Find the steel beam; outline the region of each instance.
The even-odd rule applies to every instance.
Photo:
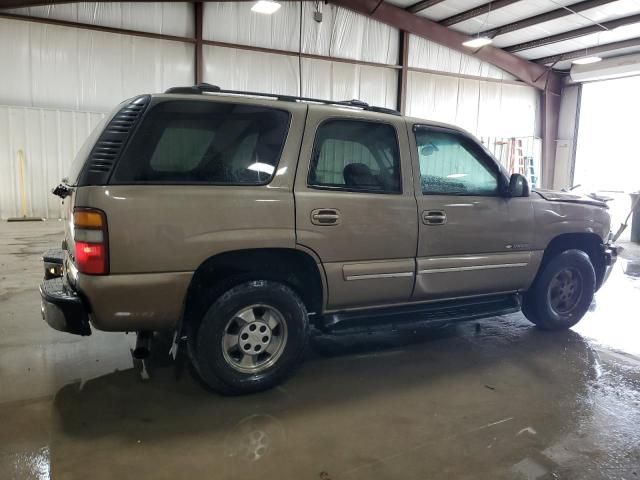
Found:
[[[407,11],[413,13],[417,13],[421,11],[441,3],[446,0],[423,0],[416,3],[406,8]]]
[[[539,47],[552,44],[571,39],[577,38],[591,34],[614,29],[618,27],[638,23],[640,23],[640,14],[630,16],[603,22],[573,30],[518,44],[503,48],[504,50],[512,53]]]
[[[376,0],[332,0],[333,4],[361,13],[381,22],[407,32],[435,42],[492,64],[508,72],[529,85],[544,91],[548,78],[557,75],[542,66],[516,56],[512,54],[491,46],[483,47],[477,50],[468,49],[461,44],[470,38],[469,37],[423,17],[412,14],[403,9],[385,2],[381,3]]]
[[[450,26],[476,17],[521,1],[522,0],[495,0],[452,16],[444,19],[439,22],[441,25]]]
[[[400,32],[399,53],[400,68],[399,73],[397,95],[398,95],[397,102],[397,108],[402,114],[406,114],[406,96],[408,72],[408,54],[409,46],[408,42],[409,38],[409,34],[401,30]]]
[[[4,13],[0,12],[0,18],[66,27],[110,33],[114,34],[129,35],[148,38],[196,44],[198,42],[197,38],[176,36],[124,29],[112,27],[106,27],[75,22],[34,17]],[[321,55],[303,53],[301,54],[297,51],[282,50],[223,42],[202,39],[202,45],[218,46],[227,48],[291,56],[349,64],[360,65],[393,69],[402,69],[399,65],[381,63],[357,60]]]
[[[532,60],[541,65],[554,64],[561,61],[571,60],[583,57],[595,55],[621,49],[635,47],[640,47],[640,38],[635,38],[601,45],[593,47],[589,47],[577,50],[540,58]]]
[[[491,38],[508,33],[543,23],[548,21],[567,16],[593,8],[612,3],[617,0],[586,0],[580,2],[527,18],[508,24],[481,32],[479,35]]]
[[[16,14],[10,13],[4,13],[0,12],[0,18],[25,21],[29,22],[76,28],[95,31],[128,35],[142,37],[164,40],[184,42],[191,43],[195,43],[195,39],[190,37],[186,37],[148,32],[119,28],[102,26],[69,21],[46,18],[42,18]]]
[[[82,3],[81,0],[5,0],[0,0],[0,10],[5,9],[49,5],[55,5],[69,3]],[[127,2],[130,0],[96,0],[96,3],[122,3]],[[148,3],[164,3],[173,2],[173,0],[139,0],[139,2]],[[254,0],[204,0],[206,1],[225,2],[248,1],[256,1]],[[291,2],[295,1],[298,2],[301,0],[280,0],[279,1]]]

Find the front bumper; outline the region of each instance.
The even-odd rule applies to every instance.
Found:
[[[77,293],[64,286],[63,279],[59,278],[46,279],[41,283],[39,288],[41,296],[41,310],[43,319],[54,329],[65,332],[78,335],[86,336],[91,334],[91,329],[89,323],[88,309],[82,299]]]

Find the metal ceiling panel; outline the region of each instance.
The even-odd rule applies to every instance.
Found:
[[[395,5],[402,8],[406,8],[418,2],[420,0],[386,0],[388,4],[389,3]]]
[[[605,53],[597,54],[603,58],[608,58],[637,53],[640,53],[640,46],[636,47],[630,47],[622,49],[615,50]],[[571,59],[566,61],[562,61],[555,64],[554,68],[562,70],[568,70],[572,67],[572,63]]]
[[[640,0],[621,0],[611,4],[588,10],[579,15],[572,15],[536,25],[499,36],[494,39],[495,46],[500,47],[504,47],[521,43],[573,30],[579,28],[614,19],[621,18],[640,13]],[[620,27],[621,31],[628,27]]]
[[[447,0],[445,1],[418,13],[420,15],[435,21],[439,21],[449,17],[476,7],[486,4],[489,0]]]
[[[605,31],[545,46],[519,52],[518,55],[524,58],[533,59],[559,54],[560,53],[593,47],[603,44],[640,37],[640,23],[625,26],[611,31]]]
[[[527,18],[556,9],[562,6],[571,4],[576,2],[576,0],[559,0],[552,2],[549,0],[526,0],[499,9],[452,26],[452,28],[461,32],[469,34],[475,34],[479,32],[494,28]]]

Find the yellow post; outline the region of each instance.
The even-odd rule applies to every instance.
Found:
[[[22,217],[15,217],[7,219],[8,222],[39,221],[43,221],[43,219],[38,217],[27,217],[27,202],[26,198],[25,177],[25,155],[23,150],[19,149],[17,153],[20,175],[21,203]]]
[[[26,196],[24,174],[24,153],[22,149],[19,149],[17,152],[18,159],[20,172],[20,179],[21,197],[22,217],[26,219],[27,213]]]

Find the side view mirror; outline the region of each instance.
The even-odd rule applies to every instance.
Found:
[[[530,193],[530,190],[527,178],[520,174],[515,173],[510,176],[509,187],[508,192],[511,197],[528,197]]]

